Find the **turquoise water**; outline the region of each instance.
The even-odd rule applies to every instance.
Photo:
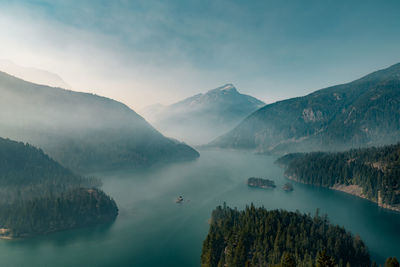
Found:
[[[372,258],[382,263],[387,256],[396,256],[400,259],[400,214],[382,209],[368,201],[343,193],[316,187],[294,183],[294,192],[284,192],[280,187],[287,181],[283,176],[283,170],[273,163],[276,158],[241,152],[202,150],[200,159],[193,162],[171,165],[143,172],[123,171],[95,174],[104,181],[103,190],[116,200],[121,213],[113,224],[62,232],[25,240],[0,241],[0,266],[146,266],[199,267],[202,242],[207,233],[208,227],[207,221],[213,209],[225,201],[228,205],[242,208],[247,204],[251,203],[271,209],[281,208],[315,214],[315,209],[320,208],[321,213],[327,213],[332,223],[344,226],[355,234],[359,234],[369,247]],[[275,180],[277,188],[272,190],[252,189],[247,187],[246,179],[251,176],[259,176]],[[176,204],[175,200],[181,194],[186,200],[181,204]]]

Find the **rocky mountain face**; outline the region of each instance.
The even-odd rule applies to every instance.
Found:
[[[82,93],[30,83],[4,73],[0,71],[0,136],[30,143],[41,148],[53,158],[72,170],[85,171],[114,168],[125,166],[135,167],[149,165],[160,162],[185,160],[197,158],[199,155],[197,151],[182,143],[165,137],[155,129],[140,116],[122,103],[92,94]]]
[[[347,148],[376,145],[390,144],[400,141],[400,63],[385,69],[377,71],[355,81],[319,90],[306,96],[294,98],[267,105],[255,112],[244,120],[235,128],[226,134],[212,141],[209,145],[218,147],[255,150],[262,153],[275,152],[279,153],[321,150],[343,150]]]
[[[232,84],[227,84],[223,86],[209,91],[203,94],[198,94],[171,105],[167,106],[157,105],[150,106],[142,111],[143,116],[149,120],[155,127],[168,136],[172,136],[185,141],[191,144],[197,145],[206,143],[231,129],[248,115],[266,104],[261,101],[248,95],[241,94]]]

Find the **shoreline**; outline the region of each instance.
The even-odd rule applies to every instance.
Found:
[[[14,239],[14,237],[10,235],[9,236],[10,230],[11,229],[5,228],[0,228],[0,239],[5,240],[10,240]]]
[[[347,186],[343,184],[335,184],[335,185],[331,187],[319,186],[322,187],[327,188],[333,190],[342,192],[367,200],[374,203],[379,207],[385,209],[393,211],[398,212],[400,213],[400,205],[398,206],[394,206],[382,203],[380,201],[376,201],[368,198],[364,196],[362,192],[362,188],[358,185],[349,185]],[[296,177],[285,175],[288,179],[297,182],[304,184],[313,185],[313,184],[306,183],[296,178]]]

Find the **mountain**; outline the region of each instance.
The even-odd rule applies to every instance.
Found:
[[[238,266],[249,266],[253,267],[260,266],[290,267],[301,266],[342,266],[361,266],[366,267],[371,266],[368,250],[364,243],[359,236],[354,236],[342,227],[330,224],[327,216],[319,216],[318,213],[314,216],[282,210],[267,210],[263,208],[257,208],[252,205],[247,207],[242,211],[224,206],[217,207],[212,213],[208,235],[202,244],[201,267]],[[325,261],[332,264],[320,264]]]
[[[24,80],[39,84],[44,84],[49,86],[62,88],[67,89],[71,88],[59,75],[40,69],[27,67],[23,67],[16,64],[9,60],[2,59],[0,62],[0,70],[9,74],[17,77]]]
[[[143,116],[148,119],[157,128],[166,135],[174,137],[196,145],[206,143],[231,129],[247,116],[266,104],[253,97],[239,93],[235,87],[231,84],[226,85],[209,91],[203,94],[198,94],[168,106],[163,106],[158,104],[145,108],[142,112]]]
[[[210,145],[224,148],[251,149],[260,152],[275,152],[280,153],[319,150],[342,150],[353,147],[390,144],[400,141],[400,63],[387,68],[370,74],[356,81],[319,90],[306,96],[294,98],[270,104],[256,111],[228,133],[212,141]]]
[[[349,151],[337,153],[316,152],[310,153],[302,153],[288,154],[277,160],[278,164],[282,165],[286,168],[285,175],[290,178],[299,182],[321,186],[341,191],[365,198],[377,203],[379,206],[393,210],[400,211],[400,144],[374,148],[353,149]]]
[[[94,178],[88,178],[75,174],[52,159],[42,151],[28,144],[0,138],[0,229],[0,238],[10,238],[42,234],[113,221],[118,213],[118,209],[114,201],[97,187],[102,183]]]
[[[0,132],[1,136],[16,140],[30,143],[41,148],[54,159],[71,169],[81,171],[89,171],[131,166],[129,167],[147,166],[160,162],[176,161],[194,159],[199,156],[198,152],[185,144],[166,138],[126,105],[110,99],[86,93],[82,93],[30,83],[4,73],[0,71]]]

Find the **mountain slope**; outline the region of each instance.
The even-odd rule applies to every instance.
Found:
[[[204,94],[198,94],[168,106],[154,105],[143,110],[143,115],[159,129],[166,134],[196,145],[206,143],[229,130],[247,116],[266,104],[253,97],[239,93],[235,87],[231,84],[226,84],[224,86],[211,90]]]
[[[353,82],[335,86],[320,90],[306,96],[294,98],[267,105],[252,114],[231,131],[211,142],[211,146],[242,149],[252,149],[261,152],[289,152],[319,150],[339,150],[351,147],[390,144],[400,140],[400,63],[386,69],[375,72]]]
[[[0,238],[8,238],[41,234],[113,221],[119,212],[114,200],[97,188],[101,182],[94,178],[86,178],[76,174],[65,168],[38,149],[30,145],[0,138],[0,226]]]
[[[172,161],[198,158],[198,152],[186,145],[164,137],[141,117],[122,103],[107,98],[85,93],[81,93],[29,83],[4,73],[0,72],[0,132],[2,136],[21,141],[28,142],[41,148],[51,156],[64,165],[75,170],[83,170],[87,171],[125,166],[140,166],[153,164],[162,161]]]
[[[9,60],[2,59],[0,62],[0,70],[9,74],[15,76],[24,80],[39,84],[44,84],[49,86],[62,88],[67,89],[71,88],[60,76],[54,73],[48,72],[48,71],[35,68],[25,67],[20,66],[16,64]]]

